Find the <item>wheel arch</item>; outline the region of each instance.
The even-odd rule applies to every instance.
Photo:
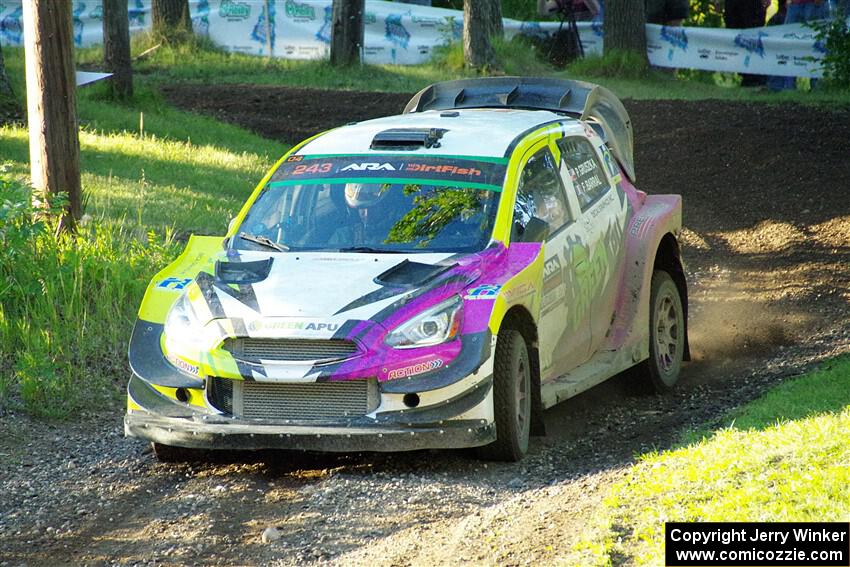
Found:
[[[528,349],[532,373],[531,378],[532,410],[530,435],[539,436],[545,435],[545,426],[543,418],[543,408],[541,396],[541,379],[540,362],[538,346],[538,332],[536,323],[530,312],[523,305],[515,305],[506,312],[501,322],[499,329],[508,329],[517,330],[522,335]]]
[[[682,304],[684,321],[684,336],[685,340],[683,358],[686,362],[691,359],[689,347],[688,330],[688,291],[679,242],[672,233],[667,232],[661,239],[656,250],[653,266],[655,270],[662,270],[670,274],[678,290]]]

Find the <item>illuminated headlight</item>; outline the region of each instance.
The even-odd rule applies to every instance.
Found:
[[[386,336],[385,343],[395,348],[412,348],[436,345],[452,340],[457,337],[461,327],[463,302],[460,297],[456,296],[422,313],[396,328]]]
[[[202,325],[200,321],[197,317],[189,301],[187,294],[183,293],[175,302],[172,306],[166,318],[164,330],[167,339],[188,345],[200,346],[205,342],[206,336]]]

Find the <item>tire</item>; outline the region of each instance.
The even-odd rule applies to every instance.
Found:
[[[202,451],[198,449],[194,449],[167,445],[154,442],[152,444],[153,452],[157,460],[162,463],[179,463],[197,461],[202,457]]]
[[[478,449],[479,457],[489,460],[513,462],[521,460],[527,451],[529,442],[531,419],[532,382],[531,377],[531,367],[527,346],[523,337],[518,331],[509,329],[499,332],[495,355],[494,372],[493,399],[497,440]]]
[[[669,391],[678,380],[682,363],[685,343],[684,336],[684,311],[678,289],[671,276],[666,271],[656,270],[652,275],[649,309],[649,359],[641,363],[640,368],[646,385],[658,394]]]

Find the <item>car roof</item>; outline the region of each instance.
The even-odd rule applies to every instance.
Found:
[[[430,111],[392,116],[355,123],[335,129],[323,134],[302,146],[294,155],[339,154],[387,154],[398,153],[408,155],[456,155],[490,157],[504,157],[517,138],[538,126],[556,121],[579,122],[575,119],[548,111],[512,109],[465,109],[449,111]],[[386,130],[399,128],[420,129],[446,129],[438,146],[428,148],[422,147],[412,151],[388,151],[384,149],[373,150],[369,148],[377,134]]]

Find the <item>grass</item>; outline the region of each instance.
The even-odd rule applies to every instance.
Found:
[[[683,446],[672,450],[644,455],[628,472],[626,479],[612,489],[605,502],[597,532],[578,546],[589,554],[588,561],[598,564],[609,564],[631,558],[636,564],[663,565],[664,521],[850,521],[850,440],[846,437],[850,426],[850,355],[826,363],[818,369],[774,388],[762,397],[732,412],[716,430],[688,432]]]
[[[96,86],[78,90],[82,180],[88,222],[77,236],[54,240],[47,227],[32,232],[14,207],[28,207],[28,132],[23,126],[0,126],[0,159],[5,165],[0,193],[0,409],[20,407],[35,415],[57,418],[115,403],[127,378],[126,346],[139,303],[150,276],[178,254],[184,233],[221,234],[262,175],[288,146],[264,139],[239,128],[173,109],[164,103],[155,90],[155,80],[139,79],[133,104],[117,104],[106,100],[103,89]],[[23,66],[21,49],[3,50],[16,93],[23,94]],[[27,238],[14,238],[27,231]]]
[[[226,83],[264,84],[333,89],[413,93],[436,81],[479,76],[476,72],[463,68],[460,44],[450,45],[438,51],[432,62],[416,66],[386,65],[367,65],[338,69],[323,61],[298,61],[266,58],[237,53],[228,53],[202,40],[192,44],[160,47],[136,66],[137,73],[153,82]],[[522,41],[499,41],[495,46],[501,70],[504,74],[539,75],[586,80],[604,85],[623,98],[692,100],[715,99],[775,103],[789,103],[850,105],[850,92],[810,91],[801,90],[771,93],[739,88],[731,74],[709,73],[679,73],[702,80],[684,80],[665,72],[634,73],[628,60],[619,55],[611,57],[593,57],[575,63],[566,70],[556,71],[535,57],[533,49]],[[77,59],[82,65],[98,66],[101,55],[97,48],[78,50]],[[151,46],[151,38],[141,35],[134,39],[134,54]]]

